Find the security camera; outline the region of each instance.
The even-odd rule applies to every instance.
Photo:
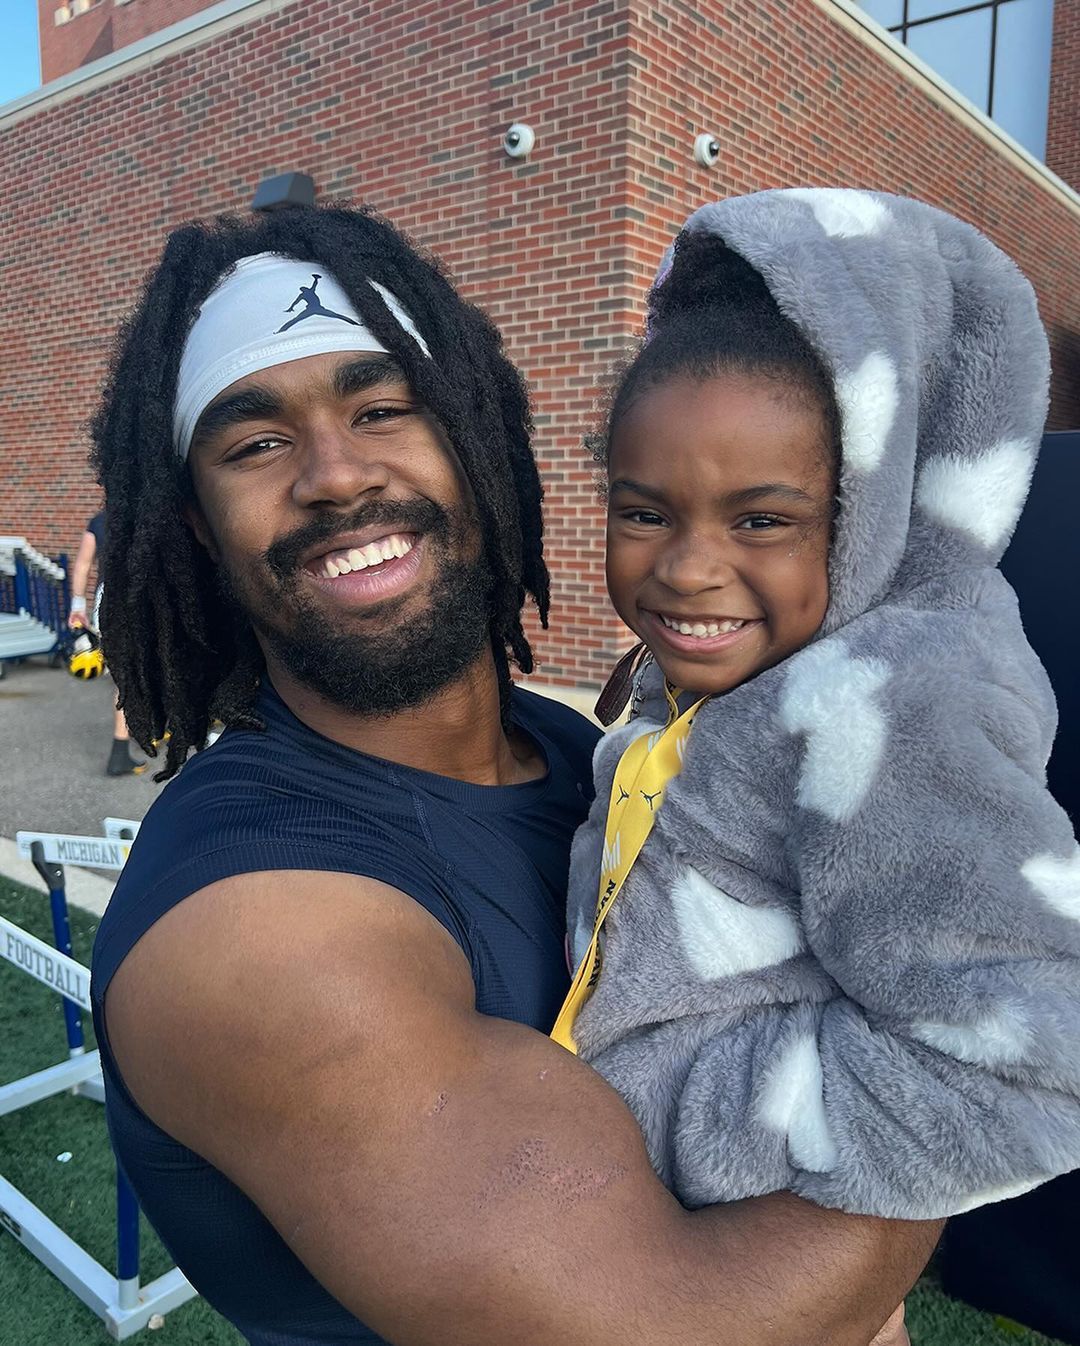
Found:
[[[696,136],[693,149],[693,158],[701,167],[712,168],[717,164],[720,155],[721,145],[717,136],[709,132],[702,132]]]
[[[535,135],[533,130],[528,124],[515,122],[508,128],[503,138],[503,147],[507,155],[513,158],[524,158],[531,152],[535,143]]]

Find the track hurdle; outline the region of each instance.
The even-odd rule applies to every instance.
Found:
[[[91,1010],[89,969],[72,959],[63,862],[120,870],[126,860],[131,841],[121,836],[99,838],[19,831],[16,838],[21,854],[30,858],[49,891],[55,948],[0,916],[0,956],[63,998],[68,1059],[0,1088],[0,1117],[65,1090],[101,1102],[104,1097],[99,1052],[85,1050],[81,1013]],[[146,1327],[153,1315],[164,1315],[197,1294],[177,1267],[144,1286],[139,1283],[139,1211],[134,1193],[118,1168],[117,1173],[117,1266],[115,1275],[99,1263],[7,1180],[0,1175],[0,1223],[102,1320],[111,1338],[122,1341]],[[118,833],[137,831],[138,823],[112,819]]]
[[[140,821],[109,817],[104,818],[103,829],[106,837],[111,840],[122,840],[131,841],[137,836],[140,826]]]
[[[54,661],[58,659],[68,637],[66,622],[69,602],[69,588],[64,557],[62,566],[36,550],[22,537],[0,536],[0,679],[4,674],[4,660],[15,660],[38,654],[49,654]]]

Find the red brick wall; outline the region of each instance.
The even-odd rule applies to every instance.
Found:
[[[63,0],[38,0],[42,79],[46,83],[113,51],[112,25],[114,12],[111,0],[99,0],[95,7],[61,25],[56,25],[54,15]]]
[[[1067,334],[1080,331],[1080,219],[880,62],[810,1],[697,0],[697,11],[673,0],[306,0],[80,96],[47,102],[32,115],[0,125],[0,164],[9,192],[0,224],[6,303],[0,323],[0,533],[24,533],[45,550],[71,549],[98,499],[85,467],[85,421],[93,407],[112,330],[173,223],[197,215],[245,206],[262,176],[294,169],[311,173],[322,196],[367,199],[441,255],[466,294],[487,306],[535,391],[538,451],[547,487],[549,559],[556,579],[552,632],[540,642],[541,678],[571,683],[600,682],[623,638],[603,595],[600,515],[581,436],[594,420],[595,389],[640,324],[643,294],[663,244],[692,207],[718,195],[786,182],[850,182],[921,194],[978,221],[1010,249],[1037,282],[1059,353],[1056,424],[1080,424],[1062,359]],[[503,129],[516,118],[533,124],[538,144],[528,161],[509,161],[498,148]],[[724,146],[719,172],[698,169],[688,157],[695,132],[716,129]]]
[[[608,663],[616,629],[599,604],[603,587],[600,531],[591,470],[580,447],[581,426],[591,412],[594,386],[628,325],[635,292],[617,271],[624,240],[613,220],[626,196],[621,106],[628,72],[615,70],[620,42],[613,5],[566,0],[478,5],[475,0],[375,1],[309,0],[78,98],[46,107],[0,134],[0,163],[20,184],[0,222],[0,255],[12,257],[5,278],[13,293],[34,294],[36,321],[29,326],[6,309],[0,370],[13,395],[0,406],[0,530],[24,533],[51,550],[72,546],[97,497],[85,471],[85,420],[94,403],[111,332],[174,221],[246,204],[262,176],[297,168],[312,173],[321,195],[367,199],[440,254],[465,292],[488,307],[533,383],[548,498],[550,561],[559,576],[557,629],[547,644],[546,676],[594,680]],[[531,162],[513,162],[500,152],[501,133],[517,117],[528,117],[538,133]]]
[[[95,7],[61,25],[56,25],[54,15],[62,0],[38,0],[40,41],[43,84],[48,82],[210,7],[214,0],[130,0],[125,4],[115,5],[113,0],[97,0]]]
[[[1048,131],[1046,157],[1047,166],[1071,186],[1080,191],[1080,0],[1055,0]]]
[[[113,19],[114,51],[120,49],[210,7],[216,0],[129,0],[126,4],[116,6]]]
[[[658,252],[695,204],[714,197],[791,184],[859,186],[917,196],[978,225],[1014,258],[1036,286],[1053,349],[1054,375],[1050,429],[1080,428],[1080,214],[1059,201],[830,17],[828,10],[806,0],[697,0],[700,19],[689,24],[682,0],[634,0],[631,47],[637,62],[630,125],[637,202],[645,218],[636,231],[633,273],[645,281]],[[710,174],[687,161],[696,130],[716,131],[723,147],[717,170]],[[1075,103],[1071,128],[1074,153],[1080,149],[1080,124]],[[1059,8],[1077,11],[1076,0],[1058,0]]]

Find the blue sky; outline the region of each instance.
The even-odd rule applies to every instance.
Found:
[[[34,89],[40,85],[40,66],[38,46],[37,11],[36,0],[4,0],[3,42],[0,46],[0,105]]]

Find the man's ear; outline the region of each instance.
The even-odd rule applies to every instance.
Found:
[[[182,509],[183,517],[199,543],[203,546],[215,564],[220,563],[220,556],[210,529],[200,506],[196,500],[189,500],[184,502]]]

